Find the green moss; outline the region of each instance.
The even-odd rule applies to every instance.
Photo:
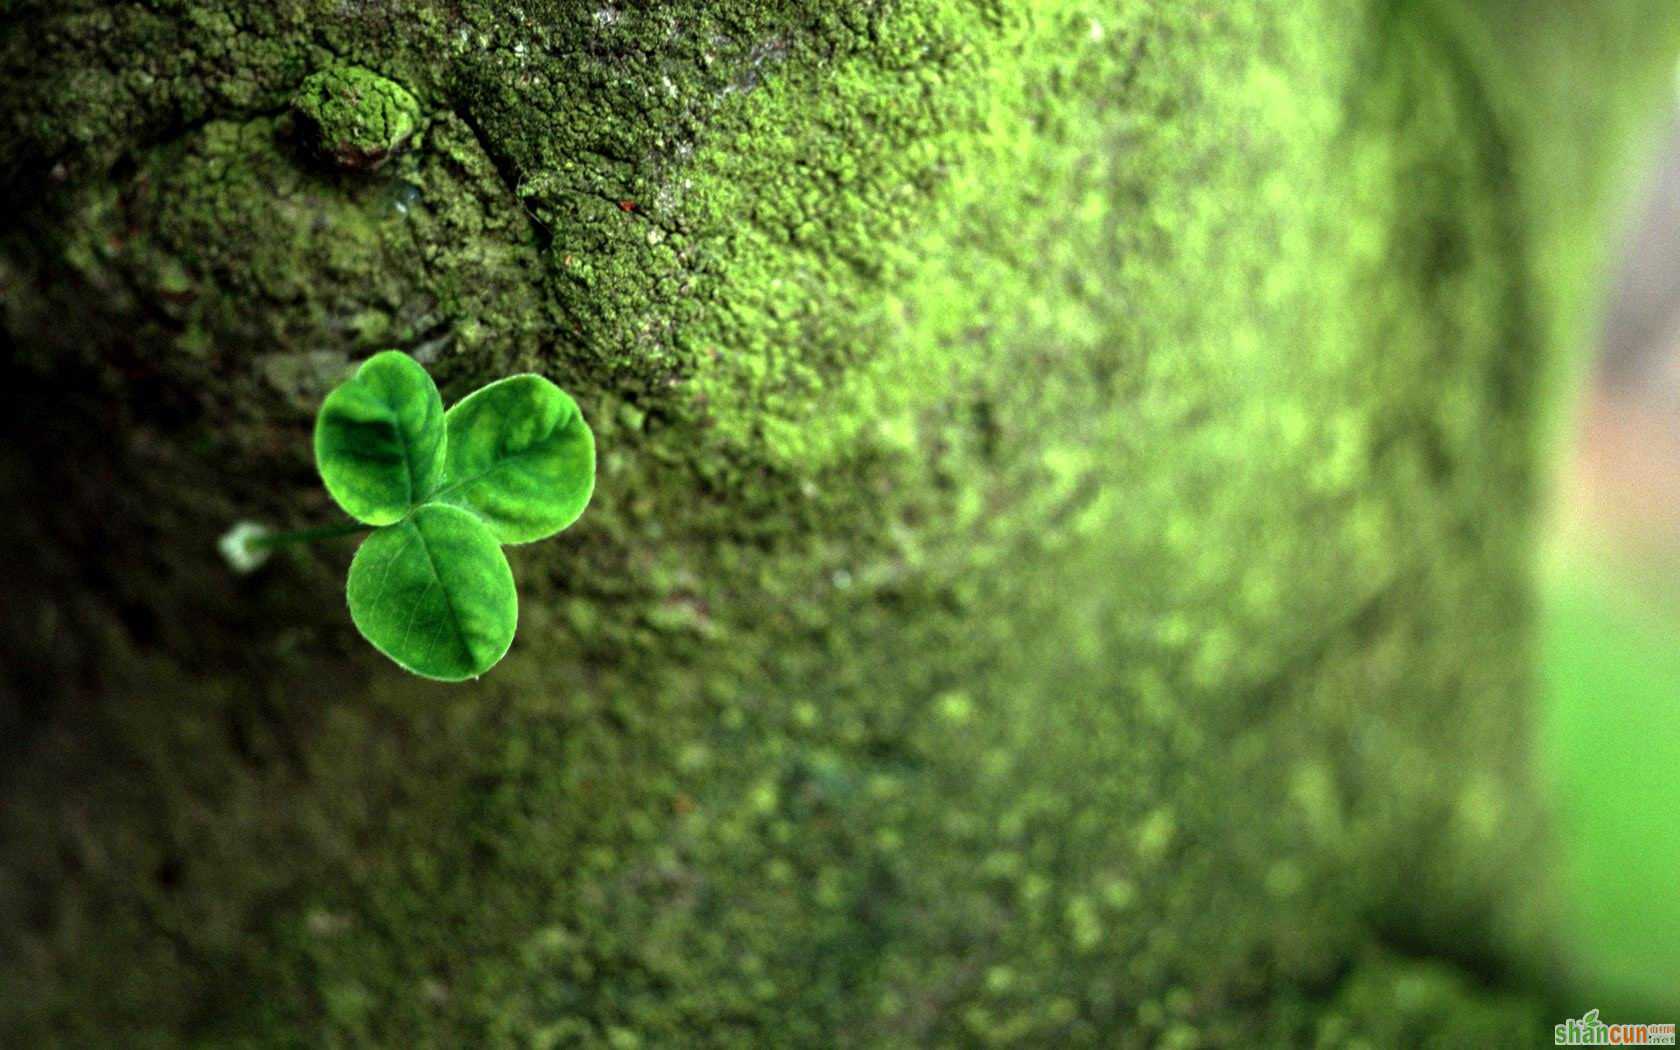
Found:
[[[341,167],[357,170],[375,170],[410,142],[422,123],[420,103],[402,86],[371,71],[354,66],[336,66],[316,72],[305,79],[291,99],[291,107],[314,150]]]
[[[1073,3],[528,5],[253,4],[230,2],[36,15],[54,70],[11,98],[0,148],[8,172],[52,156],[65,175],[30,203],[26,236],[7,239],[5,323],[34,386],[77,390],[65,403],[106,448],[25,438],[6,446],[7,495],[43,510],[25,595],[71,595],[93,685],[62,684],[8,783],[0,909],[9,1025],[34,1042],[125,1032],[155,1043],[1201,1045],[1484,1033],[1535,1010],[1540,982],[1520,960],[1545,912],[1523,743],[1532,391],[1551,323],[1530,279],[1536,155],[1419,5]],[[392,341],[426,356],[450,393],[520,367],[542,370],[579,396],[602,450],[597,502],[563,543],[517,552],[521,637],[494,676],[447,692],[405,680],[363,652],[335,610],[346,550],[298,556],[242,587],[215,571],[214,538],[227,521],[308,504],[307,404],[341,360]],[[427,103],[429,128],[371,179],[310,164],[277,116],[312,70],[377,68]],[[6,635],[48,651],[64,643],[46,613]],[[1400,1028],[1374,1005],[1421,973]],[[94,507],[104,533],[97,572],[76,555]],[[88,461],[132,487],[111,506]],[[1655,30],[1637,55],[1655,69],[1669,45]]]

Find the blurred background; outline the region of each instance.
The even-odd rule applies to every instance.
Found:
[[[1632,188],[1623,239],[1613,259],[1613,284],[1598,331],[1598,351],[1565,446],[1544,562],[1543,646],[1546,703],[1541,731],[1543,765],[1562,842],[1573,960],[1581,987],[1601,991],[1604,1001],[1580,1004],[1582,1008],[1655,1003],[1680,1010],[1680,805],[1680,115],[1672,109],[1648,178]]]

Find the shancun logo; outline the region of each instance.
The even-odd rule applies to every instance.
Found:
[[[1554,1027],[1555,1045],[1566,1046],[1655,1045],[1676,1046],[1676,1029],[1674,1024],[1613,1024],[1600,1021],[1598,1009],[1589,1010],[1580,1020],[1571,1019]]]

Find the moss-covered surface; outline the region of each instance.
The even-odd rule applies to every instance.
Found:
[[[352,170],[375,170],[397,151],[408,145],[418,129],[422,115],[418,101],[402,85],[357,66],[331,66],[307,77],[292,98],[292,109],[311,145],[323,159]]]
[[[29,545],[0,634],[10,688],[0,830],[0,1023],[26,1045],[946,1045],[1525,1044],[1546,1030],[1543,865],[1525,758],[1528,545],[1534,398],[1572,281],[1539,273],[1567,240],[1549,211],[1562,184],[1529,118],[1566,112],[1599,133],[1662,75],[1677,19],[1664,3],[1566,4],[1575,18],[1525,23],[1543,43],[1566,29],[1615,59],[1624,90],[1574,96],[1505,90],[1531,68],[1465,43],[1516,15],[1485,4],[1486,26],[1416,3],[969,3],[216,3],[11,3],[0,59],[17,86],[0,111],[0,176],[21,209],[0,253],[10,408],[0,465],[7,542]],[[523,624],[509,659],[481,683],[447,688],[407,679],[355,640],[339,596],[347,548],[289,554],[249,581],[219,567],[213,539],[237,517],[293,524],[328,513],[309,461],[309,413],[351,361],[384,344],[416,352],[453,396],[517,367],[541,370],[575,394],[599,436],[596,504],[561,541],[515,552]],[[293,102],[312,74],[354,68],[413,96],[422,129],[375,171],[321,166]]]

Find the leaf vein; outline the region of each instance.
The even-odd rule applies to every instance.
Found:
[[[373,594],[369,599],[369,607],[375,607],[384,593],[389,580],[392,568],[413,541],[414,537],[410,535],[404,542],[387,560]],[[419,532],[416,526],[415,533]]]
[[[473,659],[472,649],[461,626],[460,617],[449,589],[446,584],[443,588],[444,604],[450,615],[450,619],[462,651],[466,654],[469,660]],[[427,558],[434,580],[442,583],[442,577],[435,558],[425,537],[417,522],[414,530],[421,541],[421,547]]]

